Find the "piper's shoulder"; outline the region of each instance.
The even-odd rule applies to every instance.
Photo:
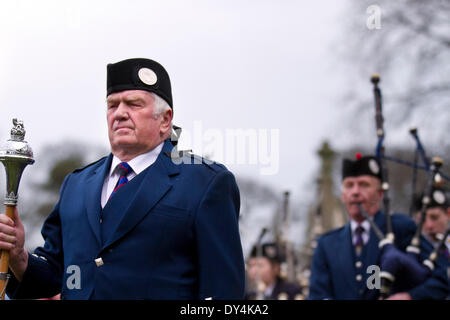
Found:
[[[344,226],[331,230],[325,233],[320,236],[319,241],[328,241],[331,239],[333,239],[341,234],[346,226],[344,224]]]
[[[413,219],[406,214],[402,213],[395,213],[391,215],[392,224],[405,227],[409,229],[414,229],[415,231],[416,225],[416,224]]]
[[[401,223],[414,223],[414,222],[407,214],[401,213],[393,213],[391,216],[392,221],[395,221]]]
[[[97,166],[103,164],[103,161],[108,157],[106,156],[105,156],[91,163],[79,168],[75,169],[72,173],[78,173],[83,171],[89,168],[92,168],[97,165]]]
[[[224,171],[229,171],[224,165],[209,159],[200,156],[193,153],[189,150],[181,150],[183,151],[172,152],[168,152],[164,153],[176,164],[179,165],[184,165],[194,169],[203,168],[211,170],[217,173]],[[197,166],[190,166],[195,165]]]

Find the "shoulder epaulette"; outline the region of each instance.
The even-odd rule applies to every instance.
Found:
[[[99,162],[105,159],[106,158],[108,157],[107,156],[100,158],[100,159],[85,166],[80,168],[75,169],[73,172],[74,173],[79,172]]]
[[[220,167],[221,165],[212,160],[207,159],[196,154],[192,153],[192,150],[182,150],[178,151],[178,150],[174,152],[165,152],[165,155],[174,160],[179,160],[183,158],[186,158],[186,164],[204,164],[212,169],[212,170],[217,171],[217,170],[213,167],[217,165]]]

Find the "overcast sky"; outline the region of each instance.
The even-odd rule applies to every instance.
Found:
[[[126,58],[141,57],[151,58],[161,63],[171,76],[174,107],[174,123],[182,127],[190,138],[179,143],[184,147],[217,158],[220,154],[206,150],[196,150],[195,132],[200,133],[205,147],[217,146],[218,136],[244,129],[258,134],[258,147],[268,147],[263,138],[267,132],[272,150],[280,150],[275,158],[270,158],[272,170],[264,172],[263,157],[258,155],[256,162],[240,164],[234,159],[225,163],[236,175],[251,177],[281,190],[290,189],[296,196],[314,176],[319,164],[316,152],[322,140],[333,136],[339,109],[335,102],[342,92],[344,84],[332,65],[337,63],[333,46],[341,30],[341,23],[347,1],[169,1],[0,1],[0,38],[2,42],[0,53],[0,143],[9,138],[12,117],[23,119],[27,133],[26,140],[31,144],[38,162],[39,152],[44,145],[69,139],[108,147],[105,113],[106,65]],[[365,27],[365,12],[361,12],[361,28]]]

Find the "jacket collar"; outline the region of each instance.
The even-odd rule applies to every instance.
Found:
[[[98,242],[99,246],[104,242],[103,249],[110,245],[122,237],[145,217],[155,205],[172,187],[171,178],[180,173],[180,166],[176,165],[167,154],[172,151],[173,145],[169,139],[164,142],[162,150],[154,163],[141,173],[142,177],[135,182],[142,180],[141,183],[135,183],[131,189],[131,184],[134,179],[130,181],[130,188],[121,188],[120,192],[110,199],[111,204],[105,206],[104,210],[108,210],[115,211],[111,214],[120,214],[121,218],[111,237],[102,241],[100,229],[101,195],[103,185],[105,177],[109,172],[112,159],[112,153],[107,157],[102,165],[97,168],[93,172],[86,180],[86,186],[84,195],[87,217],[92,230]],[[119,200],[124,198],[128,200],[125,202]],[[117,205],[120,201],[121,205]]]

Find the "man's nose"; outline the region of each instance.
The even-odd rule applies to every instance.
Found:
[[[360,194],[360,190],[359,186],[355,184],[351,189],[351,191],[350,189],[351,195],[358,195]]]
[[[125,103],[121,102],[120,103],[117,108],[115,113],[116,119],[126,119],[129,117],[128,112],[128,108]]]
[[[433,226],[433,223],[428,220],[430,219],[425,219],[424,224],[424,228],[427,230],[431,230]]]

